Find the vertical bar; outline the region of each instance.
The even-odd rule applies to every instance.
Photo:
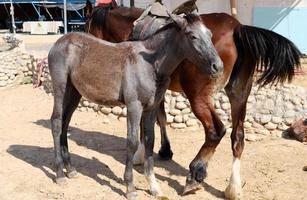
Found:
[[[14,16],[14,9],[13,5],[12,0],[10,0],[10,5],[11,3],[10,10],[11,18],[12,22],[12,26],[13,34],[16,34],[16,28]]]
[[[67,34],[67,2],[68,1],[64,0],[64,34]]]
[[[134,7],[135,3],[134,5],[134,0],[130,0],[130,7]]]

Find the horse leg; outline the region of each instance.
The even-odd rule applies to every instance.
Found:
[[[59,184],[65,182],[65,177],[63,169],[64,165],[61,149],[61,136],[63,128],[62,129],[63,119],[63,106],[65,93],[66,81],[67,77],[61,77],[64,79],[53,80],[54,96],[54,103],[53,110],[51,118],[51,128],[54,142],[55,160],[55,167],[56,175],[55,182]]]
[[[62,133],[60,137],[60,144],[62,156],[67,173],[68,174],[66,174],[68,178],[72,178],[77,176],[77,173],[75,169],[71,164],[70,154],[68,149],[67,134],[68,127],[73,113],[77,107],[79,102],[81,98],[80,94],[72,84],[69,80],[67,83],[65,95],[64,100],[64,105],[63,110],[64,108],[63,114]]]
[[[140,141],[138,145],[137,151],[135,153],[133,157],[133,164],[135,165],[139,165],[144,164],[145,154],[144,137],[144,131],[143,122],[143,118],[141,118],[140,127]]]
[[[217,115],[214,110],[212,103],[210,101],[204,100],[199,94],[199,98],[194,99],[194,103],[191,104],[193,111],[196,116],[202,123],[205,129],[206,139],[205,137],[205,142],[198,153],[189,166],[190,172],[187,177],[186,185],[182,194],[186,194],[194,190],[199,189],[200,184],[204,179],[207,175],[207,169],[209,161],[213,155],[216,148],[225,134],[226,130],[222,122]]]
[[[158,153],[160,158],[163,160],[171,160],[173,155],[173,153],[171,149],[169,140],[167,135],[166,128],[166,116],[164,103],[164,99],[163,99],[160,104],[160,105],[157,116],[157,120],[160,127],[161,139],[161,147]]]
[[[225,196],[230,199],[238,199],[242,198],[241,182],[240,171],[240,163],[241,157],[244,147],[244,121],[246,113],[246,108],[247,100],[251,90],[252,84],[252,76],[246,76],[241,72],[240,76],[234,82],[230,81],[225,89],[226,93],[229,98],[231,106],[232,126],[232,131],[231,136],[233,156],[232,174],[231,175],[229,184],[225,191]]]
[[[157,196],[162,196],[162,192],[158,183],[156,180],[154,173],[154,165],[153,152],[155,135],[154,130],[155,123],[157,115],[157,108],[153,110],[148,112],[144,112],[142,118],[142,126],[145,138],[144,137],[145,147],[145,156],[144,169],[144,173],[148,182],[149,182],[150,188],[152,195]]]
[[[137,149],[138,145],[138,129],[140,124],[142,112],[143,108],[141,102],[137,101],[135,101],[127,104],[127,150],[126,165],[125,169],[124,178],[125,181],[127,186],[127,190],[126,195],[127,195],[127,199],[135,199],[137,195],[137,193],[135,187],[133,183],[133,156]]]

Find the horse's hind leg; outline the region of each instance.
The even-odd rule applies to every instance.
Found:
[[[225,134],[226,130],[223,124],[215,112],[212,104],[209,97],[205,98],[201,97],[203,95],[198,95],[191,103],[193,111],[195,115],[202,123],[205,129],[206,138],[205,142],[196,156],[190,164],[189,169],[190,167],[190,172],[188,176],[187,175],[186,185],[184,189],[183,194],[188,193],[199,188],[199,183],[201,183],[207,175],[207,168],[209,161],[213,155],[216,148]]]
[[[161,147],[159,151],[159,155],[162,160],[168,160],[172,159],[173,153],[170,147],[170,143],[167,135],[166,128],[166,116],[164,104],[164,100],[162,100],[158,111],[157,118],[158,123],[159,123],[161,135]],[[142,124],[141,122],[140,128],[141,126],[140,135],[140,142],[137,150],[134,156],[133,160],[133,164],[135,165],[139,165],[144,163],[145,150],[144,141],[144,129]]]
[[[241,71],[235,81],[234,80],[229,82],[225,89],[226,93],[229,98],[231,106],[232,125],[231,142],[232,140],[233,161],[232,172],[229,184],[225,191],[225,196],[230,199],[238,199],[242,198],[241,184],[240,169],[240,161],[241,157],[244,147],[244,123],[246,112],[246,108],[247,100],[251,90],[252,84],[252,76],[249,71]],[[244,66],[243,69],[249,69],[248,66]]]
[[[163,160],[171,160],[173,155],[173,153],[171,149],[169,140],[167,135],[166,128],[166,116],[164,103],[164,99],[163,99],[160,104],[160,105],[157,116],[157,120],[159,124],[160,128],[161,136],[161,147],[159,151],[159,157]]]
[[[70,80],[68,80],[65,92],[64,101],[63,114],[62,129],[62,133],[60,137],[60,141],[62,156],[64,163],[64,165],[67,171],[67,176],[68,178],[72,178],[76,176],[77,174],[76,170],[75,169],[71,164],[70,154],[68,149],[67,134],[68,127],[73,113],[77,107],[79,102],[81,98],[80,94],[72,84]]]
[[[53,79],[54,97],[54,103],[53,110],[51,118],[51,126],[54,143],[55,157],[55,165],[56,177],[55,181],[59,184],[65,181],[65,175],[63,170],[64,164],[62,155],[61,144],[61,136],[63,128],[62,129],[63,119],[63,103],[65,92],[66,81],[62,84],[57,80]]]

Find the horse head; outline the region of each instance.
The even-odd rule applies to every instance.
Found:
[[[184,40],[178,42],[186,42],[185,48],[183,51],[187,58],[196,65],[200,67],[201,71],[209,75],[213,78],[219,77],[223,72],[223,63],[220,58],[213,44],[211,39],[212,35],[211,31],[204,25],[198,15],[192,14],[185,15],[184,17],[178,16],[179,15],[170,14],[170,17],[176,25],[181,30],[184,35]]]

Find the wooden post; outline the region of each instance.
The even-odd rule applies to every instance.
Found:
[[[237,2],[236,1],[238,0],[230,0],[231,13],[233,17],[237,18],[237,5],[236,7]]]

